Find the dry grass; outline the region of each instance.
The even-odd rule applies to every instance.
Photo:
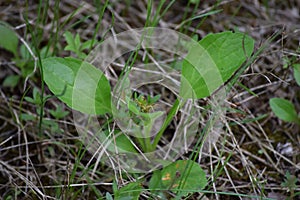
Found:
[[[215,33],[227,30],[239,30],[252,36],[256,42],[256,50],[265,45],[264,50],[239,78],[239,82],[257,95],[251,94],[240,85],[236,84],[225,101],[228,110],[222,121],[225,126],[217,142],[201,154],[198,161],[208,174],[213,176],[214,182],[209,190],[216,193],[205,195],[210,199],[232,199],[232,197],[218,192],[228,192],[280,199],[284,199],[289,196],[287,189],[281,186],[286,170],[300,179],[300,134],[299,126],[281,121],[271,112],[268,102],[271,97],[281,97],[291,100],[299,112],[300,108],[300,90],[292,77],[292,69],[283,69],[284,62],[283,58],[290,58],[295,55],[299,63],[299,54],[295,51],[299,49],[300,27],[300,2],[295,0],[277,1],[226,0],[216,8],[224,10],[203,20],[198,18],[185,28],[187,34],[197,33],[200,38],[211,32]],[[79,139],[71,115],[61,120],[56,120],[61,131],[54,131],[45,126],[41,135],[38,130],[38,117],[35,110],[35,105],[23,101],[22,97],[27,95],[28,88],[40,88],[40,75],[37,71],[28,81],[24,77],[21,84],[13,88],[0,87],[0,198],[25,199],[95,199],[97,191],[103,195],[107,192],[112,193],[112,184],[114,177],[117,177],[117,183],[121,186],[129,181],[141,178],[129,174],[125,175],[101,165],[94,172],[93,167],[97,162],[92,153],[86,152]],[[102,38],[128,29],[143,27],[146,19],[146,1],[136,1],[129,4],[112,2],[105,13],[98,36]],[[98,18],[95,7],[92,3],[64,0],[59,5],[59,23],[65,25],[57,31],[60,36],[67,30],[79,33],[84,40],[92,37]],[[25,22],[22,16],[26,9],[25,3],[4,1],[0,5],[0,20],[11,24],[25,41],[31,41],[30,34],[26,34]],[[188,18],[192,15],[193,7],[188,8],[185,1],[176,1],[163,18],[159,21],[157,26],[176,29],[182,21],[183,9],[188,9]],[[1,63],[0,81],[10,74],[21,74],[20,69],[16,67],[10,54],[1,49],[0,59]],[[54,19],[54,1],[50,1],[48,19],[43,27],[44,33],[41,45],[46,44],[51,38],[53,30],[51,24]],[[201,1],[200,6],[194,13],[200,14],[211,10],[216,5],[216,1]],[[45,119],[54,120],[49,111],[61,102],[54,98],[46,102]],[[34,26],[36,19],[37,3],[29,2],[29,18]],[[58,57],[69,55],[60,48],[65,45],[64,39],[59,37],[57,42]],[[289,142],[293,150],[291,154],[286,154],[279,146]],[[36,118],[28,121],[20,119],[22,112],[31,115]],[[88,15],[92,16],[74,26],[72,25]],[[75,9],[79,9],[71,19],[67,20]],[[150,194],[146,192],[142,196],[145,200]],[[23,88],[25,79],[27,85],[25,92]],[[243,197],[233,197],[239,199],[248,199]],[[199,198],[196,193],[192,198]],[[268,2],[267,8],[263,2]],[[275,35],[274,40],[269,39]],[[266,116],[257,120],[262,115]],[[222,167],[221,173],[217,174]]]

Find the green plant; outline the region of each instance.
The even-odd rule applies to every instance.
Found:
[[[61,119],[68,115],[69,113],[69,111],[65,111],[61,105],[58,105],[56,108],[56,110],[50,110],[50,114],[56,119]]]
[[[188,43],[183,45],[189,48],[189,52],[182,63],[181,76],[181,85],[179,95],[185,101],[190,98],[197,99],[208,97],[233,75],[252,53],[254,46],[254,41],[249,37],[241,33],[224,32],[217,34],[210,34],[204,38],[198,43],[200,47],[192,46]],[[113,109],[117,110],[112,103],[111,89],[108,81],[104,74],[92,65],[84,61],[73,58],[64,58],[50,57],[42,60],[44,80],[52,92],[62,101],[70,107],[83,113],[97,115],[109,115],[113,120]],[[156,171],[151,179],[149,187],[153,192],[157,190],[160,195],[159,189],[172,191],[176,193],[180,196],[185,196],[192,190],[201,190],[206,186],[207,182],[204,172],[198,164],[190,160],[184,161],[177,161],[159,171]],[[150,128],[156,119],[162,115],[161,111],[155,111],[154,107],[161,95],[151,96],[138,95],[135,91],[132,95],[125,98],[127,107],[134,122],[143,126],[146,131],[150,136]],[[160,130],[152,140],[150,137],[136,137],[137,144],[143,152],[150,152],[155,150],[164,132],[180,108],[183,104],[182,100],[177,99],[174,103],[164,121]],[[136,146],[133,145],[131,140],[126,136],[120,130],[116,129],[113,134],[108,134],[108,131],[103,131],[104,136],[112,139],[120,149],[120,153],[127,151],[137,153]],[[68,43],[68,50],[74,51],[79,57],[83,58],[86,56],[80,53],[86,45],[81,45],[78,34],[74,39],[69,32],[65,34]],[[135,189],[140,189],[140,184],[133,183],[126,186],[119,191],[113,190],[116,197],[121,193],[127,193]],[[215,71],[207,71],[207,66],[212,66],[218,69],[222,80],[214,83]],[[134,199],[138,198],[139,192],[134,192],[129,194]],[[114,145],[108,145],[107,150],[114,151]],[[110,198],[111,195],[107,192],[106,196]],[[77,76],[79,73],[84,76],[81,77]]]
[[[24,100],[36,106],[36,113],[39,115],[41,115],[41,111],[43,102],[46,102],[51,96],[49,95],[43,96],[43,100],[37,88],[34,88],[32,92],[32,97],[26,96],[25,95]],[[44,112],[42,116],[43,117],[42,124],[43,127],[52,131],[50,132],[56,133],[60,133],[62,132],[57,122],[44,118]],[[58,105],[55,110],[50,109],[50,113],[56,120],[61,119],[68,115],[69,113],[68,111],[64,111],[61,105]],[[20,116],[20,119],[26,121],[35,121],[39,118],[38,117],[30,114],[24,113],[23,112]]]
[[[149,113],[153,108],[154,104],[158,101],[161,95],[157,95],[153,97],[149,96],[146,99],[143,95],[137,96],[137,93],[134,93],[134,102],[136,103],[135,106],[135,110],[138,110],[145,113]]]
[[[295,194],[295,189],[299,188],[298,187],[296,183],[297,183],[297,177],[293,175],[290,174],[288,170],[285,175],[285,179],[284,182],[280,183],[282,184],[280,185],[288,190],[286,191],[290,193],[290,195],[289,199],[295,199],[293,198],[297,196],[300,195],[300,192],[296,192]]]
[[[35,61],[34,55],[36,55],[36,50],[22,40],[24,42],[19,46],[19,37],[15,31],[6,23],[0,21],[0,36],[1,40],[0,43],[0,47],[13,54],[12,62],[13,60],[16,65],[20,70],[21,74],[16,74],[10,75],[5,78],[3,82],[3,86],[12,88],[16,87],[21,79],[24,79],[29,76],[34,72],[35,65],[36,59]],[[41,58],[47,58],[51,53],[46,45],[38,50]]]
[[[300,117],[296,110],[294,105],[288,100],[280,98],[271,98],[269,102],[270,105],[272,110],[277,117],[287,122],[292,122],[297,124],[300,125]],[[286,68],[289,66],[292,66],[293,70],[293,74],[296,82],[300,87],[300,64],[295,63],[295,59],[294,57],[290,59],[284,58],[285,63],[283,67]]]
[[[191,48],[183,63],[182,71],[181,86],[179,95],[184,99],[191,98],[203,98],[211,95],[212,91],[218,89],[224,82],[228,80],[244,61],[251,55],[253,48],[253,40],[244,34],[238,33],[225,32],[218,34],[210,34],[199,42],[201,48],[195,47]],[[74,109],[87,114],[99,114],[112,113],[110,87],[108,81],[102,72],[90,64],[73,58],[60,58],[50,57],[52,58],[43,59],[42,63],[44,71],[44,79],[50,90],[56,95],[63,93],[58,98]],[[151,110],[151,104],[157,100],[158,96],[150,98],[149,96],[147,102],[141,95],[133,100],[127,99],[129,110],[133,113],[143,117],[142,123],[146,126],[154,122],[154,119],[160,116],[161,112],[143,112]],[[181,105],[179,101],[174,103],[173,107],[163,126],[152,144],[148,139],[145,145],[140,141],[142,147],[145,152],[155,149],[164,131]],[[212,65],[218,69],[223,81],[216,84],[214,81],[215,72],[207,73],[205,67]],[[85,77],[77,77],[78,72],[83,72]],[[205,77],[201,75],[205,72]]]
[[[34,88],[32,92],[32,97],[26,96],[24,98],[27,102],[31,103],[37,106],[36,109],[36,111],[39,115],[41,111],[41,106],[43,102],[43,101],[47,100],[45,99],[51,96],[43,97],[44,98],[42,101],[42,97],[41,97],[39,92],[37,88]]]
[[[138,181],[136,182],[132,182],[120,188],[117,188],[116,184],[113,185],[114,197],[115,200],[138,200],[141,192],[142,191],[142,187],[140,183]]]
[[[84,50],[86,50],[92,47],[92,45],[94,45],[96,44],[93,44],[93,40],[88,40],[82,43],[80,37],[81,36],[77,33],[75,37],[68,31],[64,33],[64,36],[66,40],[67,44],[64,50],[67,50],[73,52],[77,55],[78,58],[83,59],[87,56],[85,52],[84,54]]]

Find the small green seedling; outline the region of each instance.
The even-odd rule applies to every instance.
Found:
[[[47,95],[42,98],[44,99],[42,102],[41,96],[37,88],[34,88],[32,93],[32,97],[26,96],[24,97],[25,101],[26,101],[35,105],[36,105],[36,112],[39,116],[40,115],[42,107],[42,105],[49,97],[50,99],[50,95]],[[43,116],[42,125],[44,128],[52,130],[50,131],[52,132],[60,133],[62,132],[57,122],[48,119]],[[69,112],[63,110],[61,105],[60,105],[55,109],[57,110],[50,110],[50,114],[56,119],[60,119],[64,117],[69,114]],[[28,121],[32,121],[37,120],[37,117],[34,116],[26,113],[22,113],[21,116],[21,120]],[[43,114],[45,114],[44,111]]]
[[[269,103],[273,112],[274,112],[277,117],[284,121],[288,122],[292,122],[297,124],[300,125],[300,117],[296,110],[294,105],[289,101],[285,99],[279,98],[273,98],[271,99],[270,99]],[[300,87],[300,64],[293,64],[289,59],[288,64],[284,65],[285,68],[291,65],[293,68],[295,81]]]
[[[293,198],[297,196],[300,195],[300,192],[295,193],[295,189],[299,188],[298,187],[296,183],[297,183],[297,177],[293,175],[292,176],[288,170],[285,175],[285,179],[284,182],[280,183],[282,184],[280,185],[288,190],[286,191],[290,193],[290,198],[287,199],[295,199]]]
[[[69,113],[69,111],[65,111],[61,105],[58,105],[56,108],[56,110],[50,110],[50,114],[56,119],[61,119],[68,115]]]
[[[81,59],[85,59],[87,55],[83,51],[90,48],[93,42],[93,40],[88,40],[83,43],[81,41],[79,34],[77,33],[75,37],[71,33],[67,31],[64,35],[65,39],[66,39],[67,45],[64,49],[65,50],[67,50],[73,52],[77,55],[77,57]]]
[[[153,97],[149,96],[148,95],[146,99],[143,95],[137,96],[137,93],[134,93],[134,102],[135,102],[137,107],[141,112],[146,113],[150,113],[148,112],[153,111],[153,107],[155,104],[159,99],[161,95],[157,95]]]
[[[30,103],[40,106],[42,104],[42,100],[39,92],[37,88],[34,88],[32,93],[32,97],[27,97],[29,96],[24,97],[25,100]]]

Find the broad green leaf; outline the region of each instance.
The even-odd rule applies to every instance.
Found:
[[[65,103],[70,107],[83,113],[90,114],[104,114],[111,111],[111,99],[110,86],[108,81],[102,72],[89,63],[81,61],[77,59],[71,58],[62,58],[50,57],[42,60],[43,69],[44,75],[44,80],[50,89],[59,99]]]
[[[151,189],[155,189],[162,188],[161,174],[161,170],[158,170],[154,171],[151,178],[149,182],[149,188]]]
[[[110,142],[110,144],[107,148],[108,151],[115,152],[116,150],[117,149],[119,153],[128,152],[138,153],[137,152],[137,151],[133,145],[128,137],[121,132],[115,132],[114,134],[110,134],[110,132],[106,131],[102,132],[98,139],[104,142],[105,141],[109,141],[109,142],[105,142],[108,143]]]
[[[300,64],[295,64],[293,65],[294,71],[294,77],[298,85],[300,86]]]
[[[183,62],[182,67],[181,85],[180,92],[180,96],[186,98],[203,98],[209,96],[230,78],[247,58],[252,54],[254,46],[254,40],[248,36],[241,33],[223,32],[222,33],[210,34],[204,38],[197,44],[190,44],[189,51]]]
[[[16,57],[17,54],[18,42],[18,38],[15,32],[9,28],[8,27],[8,26],[1,22],[0,25],[0,46],[8,51],[12,52]]]
[[[272,110],[275,114],[276,116],[282,120],[289,122],[299,122],[298,116],[294,106],[290,101],[280,98],[271,98],[269,102]]]
[[[121,152],[130,152],[137,153],[137,150],[135,149],[133,145],[127,137],[123,134],[119,135],[116,139],[116,143],[118,147],[120,153]],[[115,151],[115,146],[114,149]]]
[[[207,181],[205,173],[199,165],[199,164],[190,160],[179,160],[164,168],[159,172],[154,173],[154,174],[150,181],[151,184],[149,185],[150,189],[154,189],[171,190],[174,192],[178,192],[179,194],[184,196],[188,194],[192,190],[196,191],[203,189],[207,185]]]
[[[149,182],[149,188],[152,194],[154,194],[158,195],[164,199],[165,199],[165,196],[164,191],[160,191],[159,189],[160,189],[164,190],[163,189],[161,178],[161,170],[158,170],[154,171]]]

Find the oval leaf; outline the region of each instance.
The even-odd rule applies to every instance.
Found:
[[[294,71],[294,77],[296,81],[296,82],[300,87],[300,64],[295,64],[293,65]]]
[[[248,57],[252,54],[254,46],[254,40],[248,36],[241,33],[224,32],[220,33],[214,34],[209,34],[198,43],[191,45],[188,53],[183,62],[182,69],[180,96],[186,98],[202,98],[210,96],[212,93],[228,80]]]
[[[18,38],[15,32],[9,28],[8,29],[8,25],[7,25],[2,22],[0,22],[0,46],[8,51],[12,52],[16,57],[17,53],[18,43]]]
[[[159,172],[154,173],[154,174],[150,181],[150,189],[172,190],[179,193],[179,194],[184,196],[193,191],[198,191],[202,189],[207,185],[207,181],[205,173],[198,163],[190,160],[179,160],[164,168]],[[177,191],[180,190],[180,192]]]
[[[276,116],[282,120],[289,122],[298,122],[299,119],[298,118],[297,113],[294,106],[290,101],[280,98],[271,98],[269,102],[272,110],[275,114]]]
[[[102,72],[90,64],[77,59],[71,58],[59,58],[54,57],[48,58],[42,60],[44,80],[50,89],[59,99],[65,103],[70,107],[83,113],[90,114],[103,114],[111,112],[111,99],[110,86],[108,81]]]

